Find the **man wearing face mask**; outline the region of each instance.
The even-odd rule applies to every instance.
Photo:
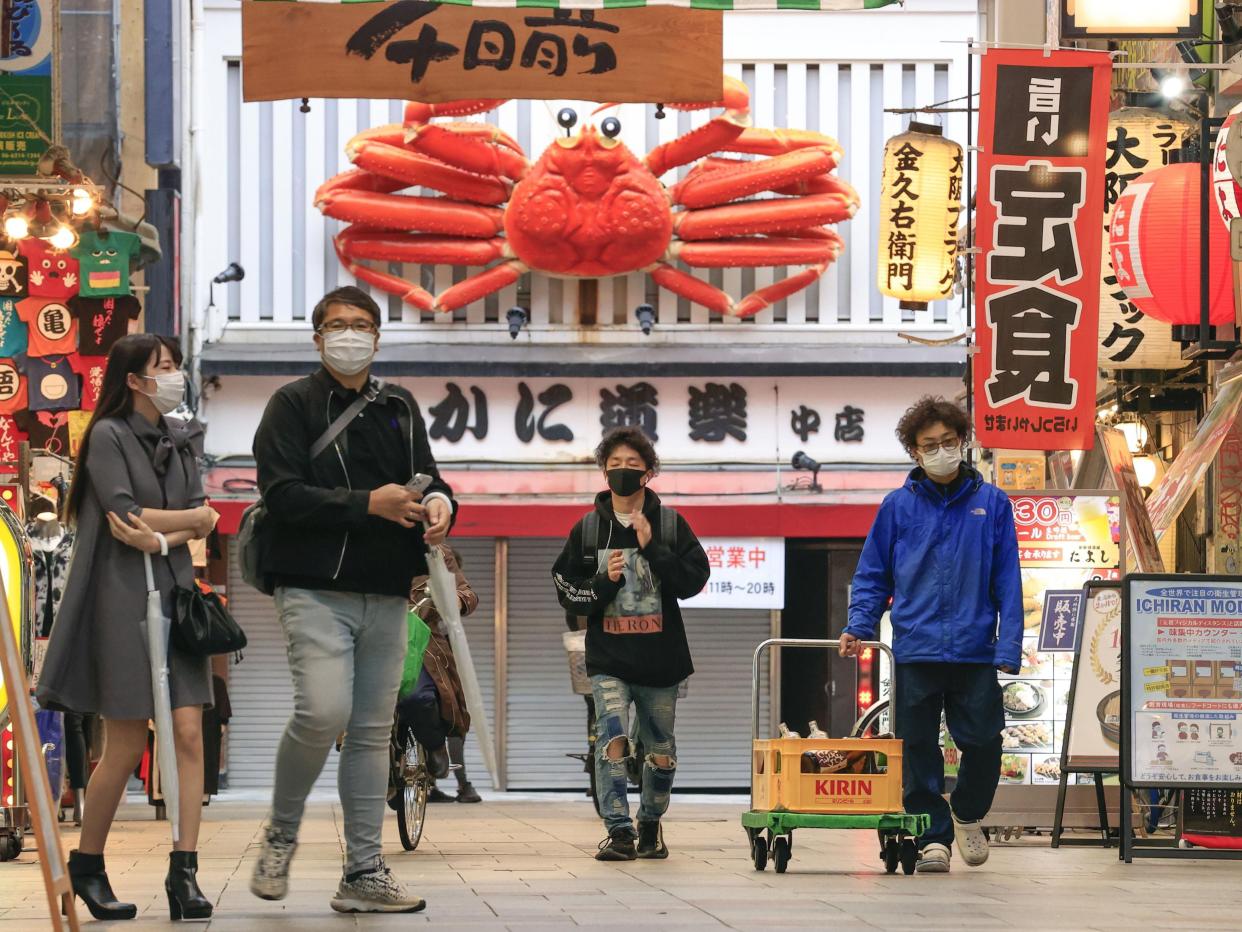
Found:
[[[343,287],[327,294],[314,309],[312,320],[323,366],[313,374],[283,387],[270,400],[254,441],[258,480],[267,512],[259,542],[261,569],[275,583],[275,602],[286,637],[294,694],[294,711],[277,750],[273,804],[250,888],[257,897],[282,900],[306,799],[338,735],[345,731],[338,780],[346,844],[344,875],[331,906],[339,912],[414,912],[425,905],[392,876],[380,854],[388,775],[388,743],[407,641],[407,599],[412,578],[428,573],[424,548],[444,541],[455,512],[450,489],[439,476],[418,405],[408,391],[369,376],[378,343],[381,314],[373,299],[356,287]],[[420,473],[432,478],[421,494],[407,486]]]
[[[684,517],[665,507],[646,484],[657,474],[660,462],[649,439],[637,427],[616,428],[604,437],[594,454],[609,488],[597,496],[593,512],[576,523],[552,572],[562,607],[578,616],[587,616],[586,667],[591,678],[596,716],[596,782],[608,837],[599,845],[598,860],[664,859],[668,856],[659,821],[668,807],[676,767],[675,710],[679,684],[694,672],[678,601],[698,594],[711,575],[707,556]],[[636,833],[628,803],[626,758],[636,753],[629,743],[628,710],[633,703],[643,748],[642,794]]]
[[[897,689],[893,731],[904,743],[904,803],[906,811],[931,815],[931,830],[920,839],[919,873],[947,873],[954,838],[964,862],[975,867],[988,860],[988,842],[980,824],[991,806],[999,780],[1004,712],[997,672],[1016,673],[1020,666],[1023,621],[1021,580],[1013,512],[1008,496],[962,460],[969,424],[965,411],[944,399],[924,397],[906,412],[896,429],[899,440],[918,464],[900,489],[886,496],[865,544],[853,581],[847,629],[841,636],[841,656],[858,656],[861,641],[874,640],[883,612],[891,610]],[[939,744],[941,713],[962,756],[956,786],[949,803],[944,800],[944,763]]]

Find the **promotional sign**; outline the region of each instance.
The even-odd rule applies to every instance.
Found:
[[[1139,572],[1164,572],[1164,565],[1142,490],[1136,475],[1133,460],[1125,434],[1115,428],[1100,426],[1098,432],[1101,449],[1110,467],[1115,484],[1122,494],[1125,505],[1126,538],[1135,566]]]
[[[1118,748],[1121,712],[1121,626],[1122,604],[1120,583],[1093,580],[1083,587],[1082,617],[1079,626],[1081,636],[1072,678],[1062,767],[1068,772],[1081,771],[1116,770],[1118,766]]]
[[[402,98],[436,102],[475,98],[575,99],[617,102],[691,102],[719,100],[722,87],[722,20],[720,12],[676,8],[573,10],[479,8],[421,0],[386,3],[297,3],[247,0],[243,4],[243,94],[246,101],[310,98]]]
[[[0,7],[0,176],[35,176],[38,163],[51,141],[59,136],[59,117],[56,98],[54,61],[58,53],[59,0],[6,0]]]
[[[985,448],[1048,449],[1089,449],[1094,439],[1101,234],[1099,219],[1104,209],[1104,170],[1111,60],[1106,52],[1086,52],[989,49],[982,57],[979,143],[981,150],[978,186],[977,241],[980,248],[976,298],[979,353],[973,364],[977,438]]]
[[[1209,784],[1242,786],[1242,582],[1235,577],[1188,575],[1134,575],[1126,578],[1122,635],[1123,679],[1123,763],[1126,781],[1130,785],[1192,788]]]
[[[784,609],[785,540],[781,538],[705,538],[700,540],[708,557],[711,573],[710,580],[700,594],[679,604],[687,608],[748,609]]]
[[[1002,735],[1002,784],[1057,784],[1060,779],[1060,761],[1074,668],[1073,629],[1080,626],[1077,610],[1067,605],[1058,620],[1057,604],[1072,596],[1075,602],[1081,600],[1083,585],[1092,579],[1117,579],[1120,574],[1121,503],[1118,494],[1109,492],[1079,492],[1059,494],[1011,494],[1017,532],[1023,591],[1024,633],[1021,666],[1015,675],[1001,674],[1002,698],[1007,723]]]

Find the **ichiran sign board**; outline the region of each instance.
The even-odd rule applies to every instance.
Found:
[[[398,0],[388,3],[317,3],[246,0],[243,4],[243,94],[246,101],[310,98],[416,99],[430,103],[472,98],[574,99],[613,102],[698,102],[718,100],[722,91],[722,23],[721,12],[664,7],[587,10],[473,7],[419,0]]]

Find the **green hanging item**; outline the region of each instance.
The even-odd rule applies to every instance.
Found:
[[[416,686],[422,671],[424,654],[431,638],[430,627],[411,609],[408,613],[408,636],[407,649],[398,696],[403,698],[412,693]]]

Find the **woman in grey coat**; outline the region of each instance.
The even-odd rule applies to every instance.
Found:
[[[68,502],[68,515],[78,529],[63,597],[58,608],[37,693],[41,706],[100,715],[105,721],[105,751],[89,782],[78,850],[71,852],[69,866],[74,890],[96,919],[131,919],[136,906],[117,902],[104,871],[103,848],[128,779],[139,763],[147,743],[148,721],[154,714],[149,660],[141,626],[147,610],[144,552],[152,554],[156,581],[171,618],[173,586],[194,587],[189,541],[207,536],[218,517],[205,500],[194,447],[202,428],[163,418],[180,404],[184,391],[180,349],[173,341],[151,334],[133,334],[118,340],[110,353],[97,408],[83,437]],[[202,895],[195,878],[203,780],[202,709],[213,701],[209,661],[169,646],[169,668],[177,764],[180,783],[180,838],[171,856],[166,888],[172,918],[206,918],[213,907]]]

